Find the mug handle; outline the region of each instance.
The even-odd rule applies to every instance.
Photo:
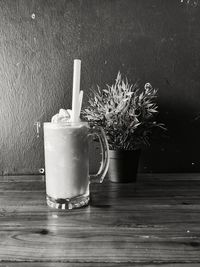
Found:
[[[105,133],[102,127],[98,126],[94,126],[96,127],[90,128],[89,133],[89,135],[96,136],[98,137],[100,143],[101,151],[102,152],[101,155],[102,155],[100,167],[97,173],[95,174],[89,175],[90,179],[90,183],[102,183],[108,170],[109,164],[109,158],[108,153],[109,149],[108,144]]]

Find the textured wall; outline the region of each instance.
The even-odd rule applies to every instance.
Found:
[[[61,107],[71,107],[72,70],[73,58],[82,58],[82,74],[81,87],[86,93],[88,88],[113,82],[119,69],[132,81],[137,77],[144,81],[150,81],[155,87],[159,88],[159,95],[160,119],[168,126],[168,136],[158,141],[154,141],[151,147],[143,152],[140,169],[142,171],[200,171],[199,135],[200,121],[194,120],[200,112],[200,78],[199,74],[200,60],[200,1],[175,0],[171,1],[163,0],[75,0],[71,1],[63,0],[0,0],[0,123],[1,127],[0,136],[0,172],[5,173],[37,173],[39,168],[44,167],[42,138],[37,138],[35,125],[36,121],[47,121]],[[88,102],[85,95],[84,105]]]

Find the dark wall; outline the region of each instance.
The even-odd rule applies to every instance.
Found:
[[[49,121],[52,115],[56,113],[61,107],[66,108],[71,107],[71,98],[73,58],[82,58],[82,69],[81,86],[85,93],[84,100],[84,107],[87,103],[86,94],[89,88],[114,82],[118,69],[132,81],[140,77],[141,83],[151,82],[154,87],[159,88],[159,94],[158,101],[160,112],[158,119],[166,124],[168,131],[164,136],[152,141],[152,145],[143,151],[140,167],[140,171],[157,172],[175,172],[200,171],[199,135],[200,129],[200,120],[195,120],[200,112],[200,17],[200,1],[170,0],[76,0],[69,1],[31,0],[0,0],[0,123],[1,127],[0,136],[0,172],[5,173],[38,173],[39,168],[44,166],[42,137],[37,138],[35,122]],[[96,169],[94,160],[91,168]]]

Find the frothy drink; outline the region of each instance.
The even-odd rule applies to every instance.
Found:
[[[80,114],[83,96],[83,90],[80,91],[80,79],[81,61],[75,58],[74,63],[73,85],[72,104],[72,110],[68,109],[60,109],[59,112],[52,117],[51,122],[44,122],[44,141],[45,163],[46,191],[47,204],[51,207],[59,209],[71,209],[86,206],[89,202],[89,182],[102,182],[108,169],[109,160],[108,157],[108,145],[105,134],[102,128],[97,126],[91,129],[87,122],[80,122]],[[89,175],[89,168],[88,137],[90,133],[98,137],[101,147],[101,165],[96,175]]]
[[[46,185],[46,190],[47,204],[51,207],[59,209],[72,209],[82,207],[88,204],[90,199],[89,192],[89,184],[95,182],[102,182],[107,171],[109,162],[108,155],[108,146],[105,134],[102,128],[97,126],[91,129],[87,122],[71,122],[67,111],[61,109],[58,114],[53,116],[51,122],[46,122],[43,124],[44,134],[45,169]],[[97,174],[89,175],[89,144],[88,140],[89,135],[95,135],[99,140],[101,148],[101,164]]]
[[[46,192],[49,197],[55,200],[58,199],[70,199],[79,196],[85,195],[89,195],[89,172],[88,139],[88,128],[87,123],[69,123],[44,123],[44,137],[45,159],[46,185]]]

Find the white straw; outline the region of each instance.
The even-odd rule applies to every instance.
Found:
[[[81,90],[79,94],[79,104],[78,117],[80,117],[80,114],[82,106],[83,94],[83,90]]]
[[[81,65],[81,60],[77,59],[75,59],[74,62],[73,83],[73,87],[72,104],[72,122],[77,122],[79,119],[79,114],[80,116],[79,109],[79,105],[80,107],[79,100],[80,83]]]

